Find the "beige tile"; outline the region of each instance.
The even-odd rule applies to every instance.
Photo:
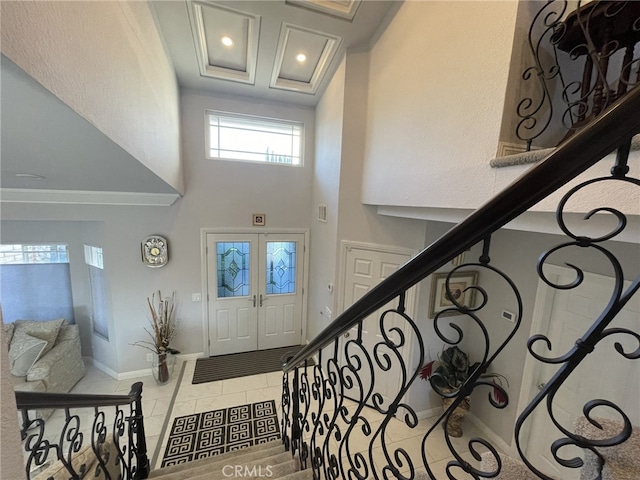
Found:
[[[216,397],[209,397],[198,399],[196,403],[195,413],[197,413],[226,408],[234,406],[243,405],[247,403],[246,398],[246,392],[239,392],[233,394],[214,396]]]
[[[247,403],[252,403],[267,400],[274,400],[277,406],[281,403],[282,391],[281,387],[269,387],[261,389],[247,391],[246,394]]]
[[[172,410],[171,413],[172,418],[189,415],[195,413],[196,407],[196,400],[190,400],[188,401],[181,401],[183,402],[176,401]]]
[[[165,419],[165,414],[152,416],[146,417],[145,415],[144,422],[145,434],[147,437],[152,436],[156,436],[160,435]]]
[[[200,398],[209,397],[223,394],[222,382],[210,382],[210,383],[194,385],[182,385],[179,390],[176,399],[181,401],[196,400]]]
[[[99,393],[112,394],[116,392],[120,382],[110,377],[106,378],[98,378],[88,377],[86,375],[75,385],[71,391],[71,393],[88,393],[95,394]]]
[[[222,394],[229,394],[265,388],[268,387],[267,378],[265,374],[259,374],[261,375],[256,375],[224,380],[222,387]]]
[[[152,435],[154,436],[146,435],[147,456],[149,460],[150,461],[151,461],[158,443],[159,437],[158,435]],[[151,468],[157,468],[152,465]]]
[[[172,397],[162,397],[152,401],[154,402],[154,406],[150,413],[151,416],[166,415],[169,409],[171,402]]]
[[[281,372],[272,372],[265,374],[265,375],[267,379],[268,386],[279,387],[281,388],[283,383],[283,373]]]

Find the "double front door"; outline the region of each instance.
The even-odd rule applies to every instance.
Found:
[[[301,340],[302,318],[303,270],[304,234],[207,234],[207,263],[209,352],[210,356],[298,345]]]

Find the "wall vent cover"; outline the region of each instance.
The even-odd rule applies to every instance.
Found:
[[[319,203],[318,208],[318,221],[325,222],[327,222],[327,206]]]

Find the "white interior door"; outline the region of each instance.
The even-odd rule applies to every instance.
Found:
[[[212,356],[296,345],[300,345],[302,329],[304,234],[207,234],[207,302],[209,345],[209,352]]]
[[[640,365],[637,361],[627,360],[615,351],[613,343],[620,342],[628,353],[638,348],[630,335],[614,335],[601,342],[564,383],[554,399],[553,410],[557,419],[571,430],[575,420],[582,415],[582,408],[587,401],[595,399],[607,399],[617,404],[630,418],[634,425],[640,425]],[[552,353],[544,355],[552,357],[559,356],[571,349],[577,339],[581,337],[606,306],[613,291],[614,282],[612,278],[586,272],[583,283],[579,288],[568,290],[556,290],[540,282],[536,302],[532,332],[546,334],[553,345]],[[525,451],[528,457],[537,468],[551,476],[568,480],[578,479],[581,475],[579,469],[560,468],[551,455],[550,447],[561,435],[549,419],[545,405],[540,405],[527,423],[528,435],[525,441]],[[525,378],[529,378],[527,399],[533,398],[539,388],[552,377],[558,366],[529,361]],[[637,294],[613,321],[610,327],[621,327],[634,331],[640,316],[640,299]],[[575,278],[575,272],[565,267],[549,266],[549,279],[557,284],[570,284]],[[583,456],[582,449],[568,447],[559,453],[562,457]],[[598,408],[591,415],[602,417],[617,418],[610,409]],[[626,289],[630,282],[625,282]],[[538,347],[537,352],[542,353]]]
[[[361,298],[374,287],[393,273],[411,258],[411,252],[390,251],[382,246],[363,246],[345,244],[343,288],[344,294],[344,310]],[[364,320],[361,333],[362,343],[372,360],[375,379],[374,393],[379,393],[383,398],[383,406],[389,405],[398,393],[401,377],[400,361],[390,349],[384,348],[378,350],[379,354],[388,353],[392,358],[392,365],[390,371],[383,371],[377,366],[374,358],[376,345],[384,341],[380,328],[380,317],[385,310],[397,308],[397,299],[395,299]],[[395,341],[399,340],[397,333],[392,332],[392,328],[398,328],[405,333],[407,344],[399,351],[406,366],[408,346],[411,338],[407,329],[407,322],[394,313],[385,318],[384,331]],[[366,393],[372,380],[368,362],[363,355],[358,355],[365,367],[358,373]],[[415,298],[415,288],[411,288],[406,297],[406,312],[411,316],[414,310]],[[357,338],[359,330],[355,327],[342,337],[340,351],[344,356],[344,345],[351,339]],[[360,394],[357,388],[352,391],[347,391],[346,396],[353,399],[358,399]],[[347,354],[352,355],[358,349],[348,349]],[[343,366],[345,361],[343,356],[342,361]]]

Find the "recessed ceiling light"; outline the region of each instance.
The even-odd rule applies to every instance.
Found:
[[[300,53],[295,56],[296,60],[301,63],[305,62],[307,58],[305,54],[304,53]]]
[[[226,35],[224,36],[222,36],[221,39],[222,44],[229,47],[234,45],[234,42],[232,38]]]
[[[44,180],[46,177],[39,175],[35,174],[23,173],[18,173],[14,175],[20,178],[24,178],[38,180]]]

